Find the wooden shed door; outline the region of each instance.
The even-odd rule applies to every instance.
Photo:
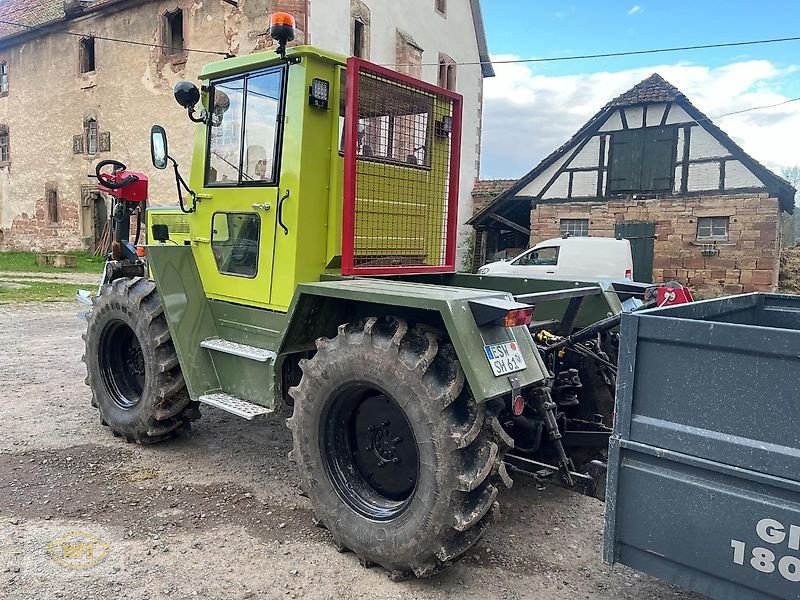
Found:
[[[615,237],[630,240],[633,258],[634,280],[639,282],[652,283],[653,279],[652,274],[653,266],[655,231],[655,221],[624,221],[616,223],[615,230]]]

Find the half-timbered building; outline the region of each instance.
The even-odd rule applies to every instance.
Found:
[[[680,280],[704,294],[712,294],[774,289],[778,278],[782,215],[793,211],[795,191],[790,184],[756,161],[689,101],[686,96],[659,75],[654,74],[602,107],[574,136],[486,206],[478,209],[470,222],[477,230],[477,262],[559,235],[621,236],[631,239],[634,250],[634,275],[640,281]]]

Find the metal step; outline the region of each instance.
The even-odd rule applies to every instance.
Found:
[[[199,402],[216,407],[230,413],[249,420],[253,420],[257,418],[262,418],[271,413],[272,410],[231,395],[221,392],[200,395]]]
[[[261,362],[274,362],[277,356],[275,352],[268,350],[219,338],[210,338],[201,342],[200,346],[204,348]]]

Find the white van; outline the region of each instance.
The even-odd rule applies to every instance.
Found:
[[[633,279],[633,261],[629,240],[600,237],[568,237],[545,240],[512,259],[490,263],[479,268],[478,275],[507,275],[543,279],[571,279],[588,282]]]

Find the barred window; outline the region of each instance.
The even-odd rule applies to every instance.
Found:
[[[374,78],[362,78],[359,110],[362,116],[358,123],[358,157],[379,162],[385,161],[430,168],[430,149],[432,141],[432,132],[434,104],[433,97],[415,93],[399,84]]]
[[[560,232],[562,236],[579,237],[585,237],[589,236],[589,219],[560,219]]]
[[[10,139],[9,132],[7,126],[0,126],[0,162],[5,163],[10,160]]]
[[[9,67],[7,62],[3,61],[4,62],[0,62],[0,95],[4,95],[8,94],[9,90]]]
[[[697,236],[698,240],[728,241],[729,223],[730,217],[725,217],[702,217],[698,218]]]
[[[93,118],[90,118],[85,121],[84,130],[84,134],[86,142],[85,146],[86,148],[87,154],[92,155],[97,154],[98,148],[98,131],[97,120]]]

